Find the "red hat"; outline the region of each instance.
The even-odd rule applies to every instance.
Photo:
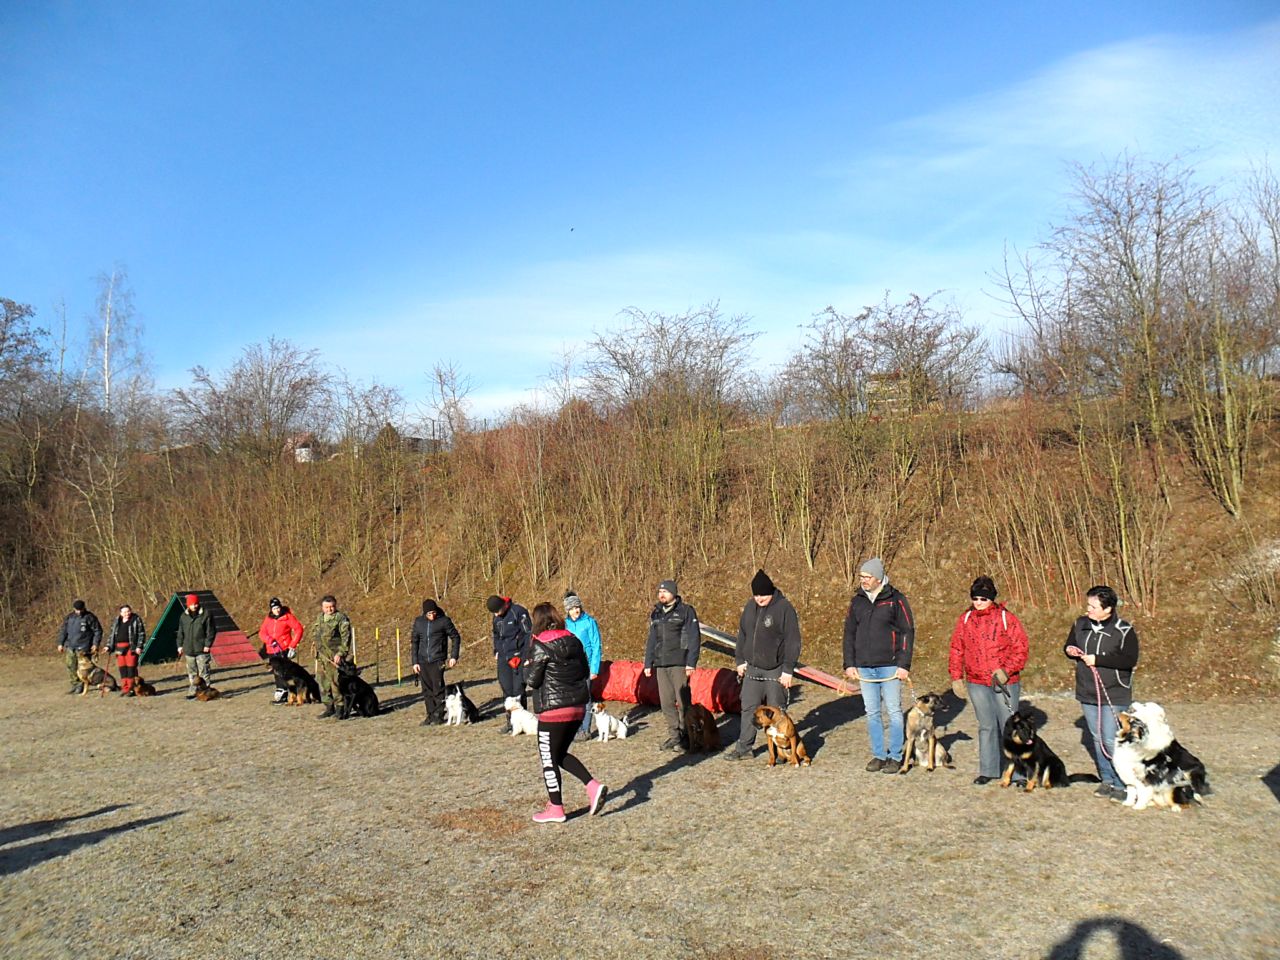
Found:
[[[199,604],[199,599],[197,594],[193,593],[189,593],[185,598],[187,607],[198,606]]]

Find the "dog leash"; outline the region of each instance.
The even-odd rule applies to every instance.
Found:
[[[1106,759],[1111,760],[1113,755],[1107,751],[1102,724],[1102,701],[1105,700],[1107,706],[1111,711],[1114,719],[1117,713],[1102,682],[1097,667],[1086,664],[1094,677],[1098,714],[1097,728],[1099,733],[1098,740],[1099,749]]]

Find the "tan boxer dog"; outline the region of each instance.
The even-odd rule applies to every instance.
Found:
[[[755,727],[765,732],[769,755],[769,766],[775,766],[779,754],[793,766],[810,765],[811,761],[791,719],[782,709],[771,706],[763,705],[756,708],[752,720]]]

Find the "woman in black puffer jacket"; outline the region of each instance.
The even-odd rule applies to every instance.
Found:
[[[526,685],[531,692],[530,702],[538,718],[538,745],[548,797],[547,807],[532,817],[535,823],[560,823],[566,819],[563,803],[560,770],[564,769],[586,784],[590,815],[597,813],[605,797],[606,787],[593,778],[583,763],[569,752],[575,732],[581,724],[589,696],[589,666],[585,652],[579,639],[566,629],[554,605],[542,602],[532,610],[532,651],[526,674]]]

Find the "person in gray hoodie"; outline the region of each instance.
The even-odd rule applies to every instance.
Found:
[[[801,639],[797,614],[792,605],[763,570],[758,570],[750,584],[751,595],[741,616],[735,651],[736,669],[741,682],[741,724],[737,743],[723,755],[726,760],[735,761],[751,757],[756,735],[752,719],[755,709],[762,704],[785,709],[801,649]]]

